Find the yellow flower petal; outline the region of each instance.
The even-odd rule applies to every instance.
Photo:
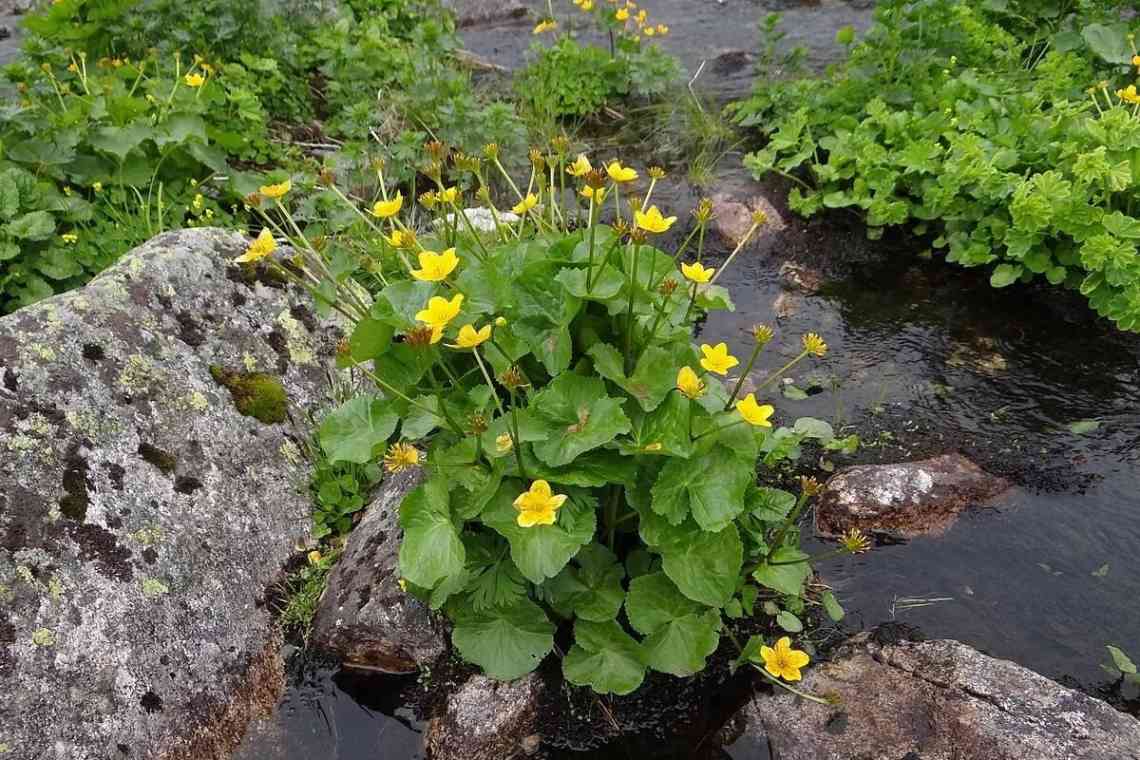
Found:
[[[638,228],[650,233],[659,234],[668,230],[676,220],[676,216],[664,217],[657,207],[653,205],[646,211],[639,210],[635,212],[635,223]]]
[[[450,248],[440,253],[429,251],[421,251],[418,255],[420,268],[409,271],[413,278],[422,281],[438,282],[447,278],[457,267],[459,260],[455,253],[455,248]]]
[[[716,269],[704,267],[700,262],[695,262],[691,264],[682,263],[681,267],[683,275],[692,282],[701,284],[708,283],[711,279]]]
[[[592,166],[585,154],[578,154],[576,160],[567,167],[566,171],[573,176],[580,177],[592,171]]]
[[[249,263],[258,261],[269,256],[276,250],[277,246],[272,234],[268,228],[263,228],[256,239],[249,245],[244,253],[236,258],[234,262],[243,263]]]
[[[728,352],[727,343],[721,342],[714,347],[704,343],[700,346],[703,357],[700,361],[701,366],[707,371],[724,376],[733,367],[739,364],[739,360]]]
[[[475,348],[490,339],[492,332],[492,328],[489,324],[477,330],[475,328],[473,324],[466,324],[461,327],[458,334],[456,343],[452,347],[465,349],[468,348]]]
[[[538,202],[538,199],[536,195],[532,193],[527,193],[526,197],[513,206],[511,210],[515,214],[521,216],[525,214],[536,206]]]
[[[610,163],[607,167],[607,175],[616,183],[625,183],[633,181],[637,179],[638,173],[633,169],[629,167],[622,167],[619,161],[615,160]]]
[[[705,384],[698,376],[692,368],[688,366],[683,366],[677,374],[676,386],[679,391],[691,400],[695,400],[701,397],[705,391]]]
[[[391,199],[378,201],[374,204],[371,212],[374,217],[381,218],[388,218],[393,216],[399,212],[403,203],[403,197],[401,192],[397,191]]]
[[[426,308],[418,312],[415,316],[416,320],[431,326],[437,335],[433,335],[433,344],[438,341],[444,327],[458,315],[464,298],[463,294],[456,294],[451,300],[438,296],[434,296],[430,298]]]
[[[272,199],[277,199],[282,197],[288,193],[291,189],[291,181],[287,179],[280,183],[272,184],[259,187],[260,194]]]
[[[774,412],[774,407],[768,404],[762,405],[758,404],[753,393],[749,393],[746,397],[736,403],[736,408],[744,420],[751,425],[759,427],[769,427],[773,426],[769,419]]]

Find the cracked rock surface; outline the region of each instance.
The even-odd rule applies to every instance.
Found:
[[[747,755],[748,747],[767,747],[778,760],[1074,760],[1140,760],[1140,721],[1080,692],[1065,687],[1009,661],[989,657],[964,644],[946,640],[879,644],[863,633],[844,646],[833,661],[808,669],[800,688],[816,695],[835,693],[842,699],[840,705],[820,705],[777,689],[775,696],[756,696],[737,717],[745,725],[744,734],[733,747]]]
[[[308,311],[308,299],[259,273],[229,263],[248,243],[240,234],[198,228],[164,234],[134,250],[82,289],[62,294],[0,318],[0,690],[0,755],[6,760],[206,759],[226,757],[251,715],[274,702],[283,682],[275,627],[263,599],[308,528],[309,507],[294,426],[325,397],[324,358],[332,354],[339,330]],[[235,394],[267,391],[275,423],[239,413]],[[220,386],[210,368],[247,381],[244,385]]]

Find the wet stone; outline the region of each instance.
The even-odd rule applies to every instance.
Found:
[[[425,734],[425,742],[432,760],[497,760],[534,754],[541,746],[541,738],[535,732],[538,705],[542,690],[542,680],[535,672],[514,681],[499,682],[482,675],[473,676],[448,698],[444,712],[430,721]]]
[[[446,625],[423,604],[399,587],[399,546],[402,533],[398,526],[399,506],[405,495],[421,483],[422,471],[415,469],[386,478],[363,518],[350,535],[343,555],[333,570],[313,623],[312,643],[339,658],[345,666],[389,673],[410,673],[430,663],[446,652]]]
[[[0,377],[13,379],[0,387],[0,691],[0,743],[14,759],[104,760],[109,757],[160,757],[173,760],[221,757],[235,745],[250,716],[275,702],[282,683],[277,633],[262,596],[277,580],[297,541],[306,538],[310,503],[302,488],[293,437],[307,433],[297,426],[323,402],[327,381],[321,365],[331,357],[341,330],[326,321],[299,327],[321,361],[294,363],[276,379],[288,401],[289,419],[270,425],[242,414],[210,374],[211,365],[274,368],[277,355],[257,328],[308,302],[304,294],[226,276],[248,239],[222,230],[196,229],[162,235],[133,251],[86,286],[0,318]],[[240,290],[244,305],[219,312],[213,304],[230,304]],[[193,321],[195,338],[186,341],[186,325]]]
[[[809,668],[798,688],[817,695],[833,693],[841,699],[838,705],[820,705],[777,689],[773,695],[758,695],[734,718],[746,727],[730,748],[734,757],[774,757],[780,760],[862,760],[866,758],[916,758],[936,760],[1140,760],[1140,721],[1080,692],[1072,690],[1009,661],[989,657],[962,643],[950,640],[881,642],[863,633],[841,647],[831,662]]]
[[[920,461],[881,465],[860,465],[841,470],[829,479],[818,499],[815,512],[817,532],[822,536],[835,537],[851,529],[892,534],[907,537],[944,531],[953,523],[959,513],[970,507],[980,505],[1006,491],[1010,486],[1008,481],[988,473],[966,458],[955,453]]]
[[[444,5],[454,11],[456,18],[456,26],[460,28],[476,26],[488,26],[498,24],[507,23],[527,16],[529,12],[527,4],[521,0],[445,0]]]

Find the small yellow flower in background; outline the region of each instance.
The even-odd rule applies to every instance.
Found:
[[[189,73],[184,76],[184,83],[191,88],[199,88],[205,83],[206,79],[202,75],[195,73]]]
[[[78,235],[74,233],[64,233],[60,236],[63,242],[70,245],[75,244],[78,240]]]
[[[76,63],[72,62],[67,66],[67,70],[73,73],[77,73],[79,69]]]
[[[558,25],[557,21],[550,19],[546,19],[539,22],[534,28],[532,34],[537,35],[545,33],[557,29]]]
[[[606,168],[607,173],[611,180],[619,184],[633,181],[638,178],[638,173],[632,167],[623,167],[618,160],[614,160]]]
[[[418,465],[421,457],[420,451],[413,445],[404,442],[400,442],[390,446],[384,456],[383,460],[385,467],[389,473],[399,473]]]
[[[699,262],[695,262],[691,264],[682,263],[681,267],[683,275],[692,282],[697,283],[708,283],[715,272],[715,268],[706,268]]]
[[[415,315],[415,319],[428,325],[432,328],[432,333],[430,343],[437,343],[441,339],[443,330],[459,313],[464,298],[463,294],[456,294],[451,300],[438,296],[434,296],[430,298],[426,308],[420,311]]]
[[[676,220],[676,216],[664,217],[657,207],[653,205],[646,211],[639,210],[635,212],[635,223],[637,227],[647,232],[658,234],[667,231],[673,224]]]
[[[259,187],[259,193],[271,199],[278,199],[286,195],[291,189],[291,181],[287,179],[280,183],[266,185]]]
[[[660,180],[666,176],[666,172],[662,167],[658,166],[652,166],[647,170],[649,175],[652,179]]]
[[[630,16],[628,8],[623,7],[618,9],[615,13],[615,20],[624,22],[628,20]]]
[[[1140,55],[1134,55],[1131,60],[1132,66],[1140,67]]]
[[[774,407],[768,404],[762,405],[758,404],[753,393],[750,393],[741,400],[737,402],[736,407],[742,417],[748,424],[759,427],[769,427],[773,426],[769,419],[774,412]]]
[[[603,203],[606,193],[605,188],[594,188],[587,186],[581,189],[580,194],[587,199],[591,199],[599,206]]]
[[[583,176],[591,171],[593,167],[584,153],[580,153],[574,162],[569,165],[566,170],[568,174],[577,177]]]
[[[307,558],[310,565],[314,565],[318,564],[322,560],[322,556],[321,552],[317,550],[313,550],[308,553]]]
[[[531,485],[529,491],[524,492],[515,499],[514,506],[518,510],[517,523],[520,527],[528,528],[538,525],[550,525],[555,523],[557,510],[566,502],[567,496],[562,494],[554,495],[548,482],[544,480],[536,480]]]
[[[536,206],[538,202],[538,199],[536,195],[532,193],[527,193],[526,197],[521,200],[516,204],[511,209],[514,214],[521,216],[525,214]]]
[[[95,193],[101,193],[103,190],[103,185],[100,181],[93,182],[92,188]]]
[[[513,440],[508,433],[503,433],[496,437],[495,441],[496,443],[496,448],[499,453],[505,453],[510,452],[513,448]]]
[[[679,391],[691,400],[695,400],[701,397],[704,393],[706,389],[705,383],[701,380],[692,368],[688,366],[684,366],[679,370],[676,381],[676,386]]]
[[[244,253],[234,260],[239,263],[249,263],[258,261],[269,256],[276,250],[277,246],[272,234],[268,228],[263,228],[255,240],[249,245]]]
[[[456,343],[451,346],[459,349],[475,348],[490,339],[492,332],[492,327],[488,324],[477,330],[475,328],[473,324],[466,324],[461,327],[458,334]]]
[[[70,186],[66,185],[64,186],[63,186],[62,190],[65,195],[69,197],[71,196],[73,191],[72,190]]]
[[[852,529],[843,534],[840,541],[843,548],[852,554],[857,554],[864,553],[870,550],[871,546],[871,541],[860,529]]]
[[[650,26],[644,29],[645,36],[649,37],[653,37],[656,32],[654,27]]]
[[[823,357],[827,353],[828,347],[820,335],[813,333],[807,333],[801,339],[803,350],[809,354],[819,357]]]
[[[436,282],[444,280],[457,267],[459,260],[455,252],[455,248],[450,248],[440,253],[429,251],[421,251],[418,255],[420,269],[412,269],[410,273],[416,280]]]
[[[459,189],[455,186],[451,186],[438,193],[439,200],[445,203],[455,203],[458,199],[460,195]]]
[[[700,347],[703,357],[700,361],[701,366],[706,370],[723,376],[727,374],[728,370],[739,364],[739,360],[730,354],[726,343],[722,342],[713,347],[703,343]]]
[[[374,217],[385,219],[394,216],[401,210],[403,203],[403,197],[401,192],[397,191],[395,195],[390,199],[377,201],[373,206],[371,212]]]
[[[669,34],[669,26],[662,24],[657,24],[656,31],[659,36],[663,36]]]
[[[761,646],[760,654],[765,664],[765,670],[773,676],[789,681],[799,681],[801,677],[800,670],[809,664],[810,658],[807,653],[799,650],[792,649],[790,637],[785,636],[778,640],[775,647]]]
[[[434,191],[426,191],[419,195],[419,202],[426,208],[433,211],[435,207],[439,202],[439,195]]]
[[[401,248],[409,238],[414,239],[414,234],[410,235],[404,231],[399,229],[394,229],[389,235],[384,238],[393,248]]]
[[[508,320],[504,317],[500,316],[495,319],[494,323],[496,327],[504,327],[508,324]]]
[[[644,25],[647,19],[647,11],[644,9],[640,9],[635,18],[636,21],[639,27],[640,26]]]
[[[201,193],[197,193],[194,197],[192,201],[192,208],[197,211],[199,211],[203,208],[204,202],[204,197]]]
[[[401,577],[397,580],[398,585],[403,592],[407,593],[407,583],[406,579]]]
[[[1116,91],[1116,95],[1121,99],[1129,103],[1140,103],[1140,96],[1135,85],[1129,85],[1127,88]]]

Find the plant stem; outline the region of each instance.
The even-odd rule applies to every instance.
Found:
[[[625,371],[627,375],[632,371],[631,360],[631,354],[634,328],[633,307],[635,298],[640,246],[631,241],[630,248],[633,260],[631,266],[629,285],[630,290],[627,309],[626,321],[625,360]]]
[[[428,413],[434,416],[437,416],[437,411],[427,406],[412,399],[395,388],[374,373],[361,363],[352,359],[354,368],[359,369],[383,390]],[[452,428],[457,434],[462,435],[462,430],[457,428]]]
[[[773,683],[798,696],[820,704],[829,705],[833,704],[831,701],[799,690],[787,684],[773,676],[756,664],[752,663],[754,668],[766,678]]]
[[[477,232],[468,218],[464,210],[460,209],[454,201],[451,205],[454,213],[462,218],[469,232],[473,237],[483,255],[479,257],[482,262],[489,254]]]
[[[439,410],[442,415],[454,432],[462,436],[464,431],[453,418],[446,407],[443,390],[434,371],[434,367],[429,367],[428,375],[433,388],[437,397]]]
[[[736,398],[745,380],[749,375],[757,358],[764,347],[764,344],[757,342],[752,353],[731,394],[724,408],[726,411],[731,408],[733,402]]]
[[[495,401],[496,406],[500,414],[503,414],[503,408],[491,378],[479,354],[477,347],[473,347],[473,355],[483,375]]]
[[[520,475],[524,480],[528,480],[521,452],[521,445],[517,412],[517,400],[514,388],[509,389],[511,404],[511,425],[507,425],[511,431],[513,446]]]
[[[586,279],[587,295],[592,291],[592,279],[594,258],[595,242],[595,221],[594,217],[595,211],[595,201],[592,194],[590,200],[588,223],[589,227],[589,241],[588,246],[589,252]]]
[[[769,375],[760,383],[756,387],[756,392],[772,383],[782,375],[792,368],[808,355],[808,351],[803,351],[793,359],[777,370]]]
[[[710,285],[714,284],[719,277],[729,266],[737,255],[748,242],[760,225],[754,222],[745,235],[739,242],[724,263],[716,272],[710,281]]]

